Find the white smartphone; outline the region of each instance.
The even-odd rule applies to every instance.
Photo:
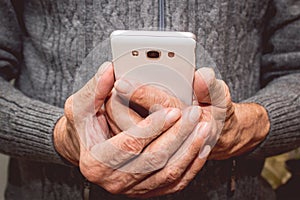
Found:
[[[192,104],[193,89],[193,81],[195,69],[195,54],[196,42],[194,34],[187,32],[142,31],[141,31],[119,30],[112,32],[111,37],[110,35],[115,77],[117,79],[122,78],[134,80],[142,84],[149,84],[160,88],[177,97],[182,100],[185,104],[190,105]]]

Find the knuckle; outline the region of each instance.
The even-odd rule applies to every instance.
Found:
[[[172,183],[179,179],[181,176],[181,172],[179,168],[173,167],[175,168],[172,168],[167,171],[166,180],[167,183]]]
[[[154,171],[160,169],[162,169],[167,163],[168,159],[165,153],[155,152],[150,154],[147,157],[144,162],[144,166],[145,170],[150,171]]]
[[[93,183],[95,183],[99,182],[99,174],[103,174],[101,173],[103,172],[101,166],[99,166],[97,162],[93,159],[91,155],[87,154],[83,154],[80,159],[79,166],[80,171],[84,177],[88,180]]]
[[[153,134],[161,132],[161,131],[163,127],[164,126],[158,123],[156,123],[154,122],[156,121],[152,121],[155,123],[152,123],[148,126],[150,127],[147,127],[147,129],[149,133],[153,133]]]
[[[96,176],[93,168],[91,167],[80,167],[80,170],[84,177],[89,181],[93,183],[96,183],[98,180],[97,176]]]
[[[142,104],[145,100],[146,98],[147,100],[148,93],[145,87],[146,86],[140,86],[142,87],[138,87],[133,93],[131,99],[132,100],[137,103],[140,104]]]
[[[102,187],[106,190],[112,194],[120,194],[124,188],[122,184],[114,181],[110,183],[103,186]]]
[[[122,181],[116,181],[114,178],[112,181],[112,178],[105,172],[101,170],[101,167],[98,167],[89,163],[89,161],[85,161],[80,163],[80,170],[82,174],[87,180],[91,182],[99,185],[109,192],[113,194],[120,194],[121,192],[124,188],[124,182]],[[100,174],[107,174],[108,176],[104,177],[106,178],[100,178],[102,177],[98,175]]]
[[[183,107],[181,102],[177,97],[169,95],[170,94],[165,94],[165,95],[162,99],[160,103],[165,107],[170,107],[181,108]]]
[[[172,106],[176,108],[182,109],[186,106],[185,105],[184,103],[180,101],[181,100],[173,97],[172,100]]]
[[[154,103],[162,105],[164,107],[170,107],[171,105],[171,101],[170,97],[166,94],[162,92],[158,94],[154,93],[152,93],[153,101]]]
[[[139,122],[139,126],[142,130],[142,131],[151,136],[161,132],[164,126],[165,121],[163,117],[159,116],[157,115],[159,114],[155,114],[155,115],[148,117],[145,119],[140,123]]]
[[[149,170],[154,171],[160,169],[162,169],[166,164],[168,160],[167,155],[166,153],[158,152],[153,152],[155,153],[151,153],[147,159],[146,161],[145,159],[145,165]]]
[[[182,138],[186,136],[191,133],[191,128],[192,126],[188,122],[184,123],[181,121],[179,121],[178,124],[174,125],[172,128],[173,135],[171,136],[176,137],[178,137],[178,139]]]
[[[144,144],[143,139],[134,137],[135,136],[127,135],[127,139],[126,137],[125,142],[123,142],[119,145],[121,145],[120,149],[126,152],[134,153],[135,154],[139,154],[142,150],[144,146]]]
[[[173,106],[173,103],[171,97],[165,96],[162,98],[160,98],[160,101],[162,101],[158,103],[160,103],[165,107],[169,107]]]

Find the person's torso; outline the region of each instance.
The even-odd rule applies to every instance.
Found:
[[[179,31],[190,31],[196,35],[198,44],[202,46],[207,52],[208,56],[204,58],[196,55],[198,67],[207,66],[216,68],[230,88],[233,100],[240,101],[254,94],[259,89],[260,62],[264,15],[268,6],[269,0],[240,1],[216,0],[187,0],[175,1],[165,0],[164,16],[159,15],[159,0],[117,1],[75,1],[32,0],[24,2],[23,16],[25,33],[23,39],[23,55],[24,59],[20,77],[17,81],[17,87],[28,96],[54,105],[62,107],[67,97],[73,93],[74,89],[83,84],[96,72],[98,66],[105,61],[110,59],[109,36],[113,30],[121,29],[144,30],[157,30],[160,18],[164,20],[166,30]],[[229,199],[227,192],[230,186],[231,160],[220,162],[209,162],[190,185],[188,189],[177,195],[177,199],[196,199],[200,198],[219,199]],[[37,169],[40,168],[40,176],[32,178],[30,170],[18,170],[28,177],[22,180],[30,189],[30,184],[37,186],[36,190],[47,187],[48,198],[43,192],[29,195],[42,195],[42,199],[58,199],[55,197],[66,195],[69,191],[80,196],[82,187],[69,186],[68,183],[61,184],[64,180],[55,175],[54,167],[46,164],[39,164],[27,161],[17,161],[20,168],[31,165]],[[257,177],[261,164],[260,162],[251,173],[251,165],[245,168],[246,176],[241,176],[240,187],[239,191],[244,191],[243,187],[247,185],[259,185]],[[124,199],[121,197],[114,197],[94,185],[92,195],[96,199]],[[55,170],[65,173],[80,174],[71,170],[57,166]],[[252,199],[253,191],[261,189],[253,187],[245,198]],[[83,178],[71,178],[66,181],[83,181]],[[56,183],[62,188],[53,188],[53,193],[49,188],[53,187]],[[176,196],[170,196],[170,200]],[[48,176],[43,176],[44,172]]]
[[[86,66],[86,69],[78,69],[87,55],[98,45],[103,45],[103,48],[99,49],[101,56],[93,61],[96,66],[111,58],[111,53],[109,47],[109,35],[114,30],[121,29],[144,30],[157,30],[159,25],[159,0],[131,1],[53,1],[49,0],[43,1],[25,1],[23,15],[25,30],[23,51],[24,55],[24,62],[18,87],[29,96],[62,107],[65,100],[72,92],[73,84],[76,74],[85,71],[91,76],[97,70],[92,66]],[[214,0],[204,1],[187,0],[179,1],[171,1],[165,0],[165,10],[163,18],[165,22],[165,29],[175,31],[190,31],[196,35],[199,46],[203,47],[208,54],[204,59],[199,55],[201,51],[196,55],[198,68],[204,65],[213,67],[213,61],[231,90],[233,100],[239,101],[253,95],[259,87],[260,59],[262,49],[263,19],[269,0],[241,1]]]

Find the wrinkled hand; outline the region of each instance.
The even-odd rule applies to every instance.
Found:
[[[269,120],[265,109],[260,105],[252,103],[232,103],[229,89],[224,81],[216,79],[214,71],[208,68],[201,68],[195,73],[194,86],[194,91],[199,104],[203,108],[202,120],[206,120],[210,123],[215,122],[216,133],[220,133],[219,138],[210,155],[210,159],[217,159],[221,160],[240,155],[251,150],[263,140],[269,131]]]
[[[129,108],[129,100],[136,105],[142,106],[143,108],[152,112],[167,107],[176,107],[182,109],[182,115],[178,122],[169,129],[169,133],[162,135],[170,139],[164,141],[161,137],[154,140],[143,152],[143,154],[168,151],[169,149],[173,149],[173,154],[169,154],[162,169],[154,172],[144,180],[134,186],[130,189],[124,192],[126,194],[130,196],[143,197],[148,197],[168,194],[179,191],[186,187],[189,182],[193,179],[203,166],[211,149],[203,147],[210,129],[209,124],[205,122],[199,122],[199,116],[194,118],[193,126],[190,125],[189,116],[195,115],[195,109],[191,109],[175,97],[170,96],[165,92],[150,86],[143,86],[139,87],[138,83],[133,83],[128,81],[120,80],[115,83],[115,90],[106,104],[106,109],[110,125],[117,135],[121,131],[126,130],[143,119],[140,115],[133,110]],[[198,124],[196,128],[193,127]]]
[[[65,104],[65,114],[58,122],[55,127],[54,134],[54,144],[58,152],[65,158],[74,164],[79,166],[82,173],[88,180],[102,187],[112,193],[125,193],[144,180],[155,171],[162,169],[192,131],[197,124],[202,110],[197,106],[187,108],[181,113],[180,109],[172,108],[160,109],[137,123],[132,125],[114,137],[110,137],[111,133],[106,121],[102,108],[104,101],[110,93],[114,83],[113,68],[109,63],[105,63],[91,80],[80,90],[68,98]],[[165,146],[172,143],[174,144],[166,149]],[[203,141],[199,135],[198,143]],[[191,149],[197,153],[198,150]],[[114,110],[118,110],[117,106]]]
[[[210,159],[226,159],[231,157],[240,155],[251,150],[264,139],[269,129],[269,122],[265,109],[257,104],[242,104],[232,103],[229,89],[224,81],[216,79],[214,71],[208,68],[201,68],[195,74],[194,84],[195,100],[202,108],[202,114],[196,131],[186,140],[185,144],[195,151],[194,152],[186,151],[182,159],[175,162],[168,162],[164,168],[137,185],[126,193],[130,195],[146,197],[170,193],[178,191],[184,188],[194,177],[201,169],[206,160],[208,152],[210,155]],[[141,86],[137,83],[126,80],[120,80],[116,82],[115,87],[118,95],[114,94],[107,102],[106,107],[110,125],[113,127],[115,134],[128,128],[128,126],[136,123],[143,119],[137,113],[130,109],[128,109],[128,105],[124,105],[124,98],[144,108],[149,111],[158,109],[161,107],[174,107],[182,109],[187,108],[181,101],[165,92],[153,87],[145,85]],[[123,118],[114,111],[111,107],[122,107],[122,112],[126,112],[129,117]],[[202,142],[195,142],[190,139],[197,132],[201,133],[202,137]],[[185,159],[192,161],[188,169],[181,162]],[[200,156],[196,156],[195,150],[201,150]],[[178,152],[187,147],[183,145],[185,147],[179,149]],[[171,146],[171,143],[165,146]],[[215,148],[210,152],[212,147]]]
[[[107,62],[101,65],[101,66],[93,78],[87,82],[87,84],[77,92],[68,98],[65,103],[64,115],[57,123],[54,130],[54,144],[56,149],[62,156],[75,165],[80,165],[81,154],[84,149],[89,149],[94,145],[103,141],[109,138],[109,130],[102,108],[101,108],[106,98],[111,91],[114,83],[113,68],[110,63]]]
[[[268,133],[270,126],[266,110],[260,105],[253,103],[232,103],[229,89],[224,81],[216,79],[214,71],[209,68],[201,68],[195,72],[194,85],[195,101],[202,107],[202,114],[200,122],[207,122],[210,128],[209,133],[209,137],[206,142],[211,146],[206,148],[214,147],[210,155],[210,159],[226,159],[231,157],[240,155],[253,149],[265,138]],[[135,103],[144,107],[145,109],[150,110],[153,105],[161,105],[161,107],[174,107],[182,109],[187,106],[175,97],[168,95],[167,93],[150,86],[145,86],[139,87],[134,83],[127,80],[120,80],[117,88],[122,95],[123,88],[129,84],[129,86],[137,89],[131,91],[127,96],[131,98]],[[115,118],[114,119],[112,112],[108,109],[110,125],[111,123],[113,127],[119,127],[114,129],[117,132],[127,127]],[[131,118],[135,121],[141,120],[131,111],[130,114]],[[111,98],[107,104],[112,104]]]

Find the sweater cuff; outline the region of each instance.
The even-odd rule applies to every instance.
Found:
[[[53,136],[54,128],[58,120],[62,117],[64,113],[63,109],[54,106],[48,105],[42,105],[45,104],[37,101],[33,101],[27,105],[23,107],[18,112],[18,117],[14,119],[12,123],[16,132],[23,133],[24,138],[18,138],[17,141],[24,145],[31,146],[36,149],[35,157],[37,157],[33,159],[40,159],[41,161],[48,162],[63,164],[68,164],[59,154],[56,150],[54,146],[54,140]],[[29,148],[29,151],[34,150]]]
[[[270,123],[270,129],[268,134],[264,140],[251,152],[248,155],[249,158],[262,159],[271,156],[277,155],[296,148],[300,145],[299,126],[299,109],[297,101],[298,95],[294,95],[284,96],[277,94],[272,94],[268,95],[264,92],[260,92],[260,93],[250,98],[243,101],[245,103],[255,103],[260,105],[264,107],[267,111]]]
[[[43,162],[48,162],[66,165],[71,165],[70,163],[65,161],[58,153],[55,149],[53,141],[53,132],[55,125],[58,120],[64,113],[63,109],[40,101],[29,98],[13,87],[7,82],[0,78],[1,87],[0,98],[0,147],[1,145],[0,152],[1,152],[10,156],[25,159]]]

